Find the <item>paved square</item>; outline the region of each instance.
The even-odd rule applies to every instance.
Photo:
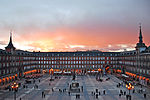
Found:
[[[116,87],[118,83],[121,83],[122,81],[112,75],[108,75],[101,78],[105,80],[103,82],[97,81],[96,80],[95,76],[88,76],[90,75],[82,76],[77,76],[75,80],[72,80],[72,76],[58,76],[62,78],[54,79],[54,81],[50,81],[50,77],[49,75],[45,75],[41,78],[40,79],[41,80],[39,83],[39,79],[36,79],[34,85],[33,83],[29,84],[25,84],[29,88],[23,88],[23,85],[19,88],[18,92],[17,93],[17,100],[77,100],[75,99],[82,100],[127,100],[126,97],[126,95],[123,95],[119,96],[121,90],[127,94],[130,92],[126,89],[125,84],[121,85],[121,87]],[[131,92],[131,96],[132,96],[131,100],[149,100],[150,96],[150,89],[143,87],[143,92],[141,93],[136,92],[140,89],[142,89],[138,86],[135,86],[135,93],[132,93],[132,89]],[[0,100],[13,100],[14,96],[14,92],[12,91],[2,90],[4,91],[0,91]],[[80,92],[70,92],[70,84],[73,82],[78,82],[79,84]],[[110,76],[110,80],[106,81],[105,79]],[[147,98],[145,98],[144,97],[144,93],[148,94],[147,95]],[[35,84],[38,85],[38,88],[35,88]],[[21,80],[24,85],[24,80],[23,78],[22,80]],[[43,91],[45,95],[41,95]],[[77,95],[80,95],[78,99],[77,96]],[[83,92],[82,89],[82,85],[83,87]],[[98,91],[95,90],[98,89]],[[105,90],[105,95],[104,93]]]

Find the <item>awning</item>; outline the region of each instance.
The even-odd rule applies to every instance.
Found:
[[[130,77],[124,74],[121,74],[122,76],[127,78]]]
[[[68,74],[72,73],[70,72],[64,72],[62,73]]]
[[[58,73],[59,74],[63,72],[62,71],[58,72],[53,72],[57,74]]]

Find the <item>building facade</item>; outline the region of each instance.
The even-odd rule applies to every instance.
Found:
[[[87,51],[67,52],[31,52],[19,50],[16,50],[12,42],[12,36],[10,36],[10,40],[8,45],[5,49],[5,50],[0,49],[0,86],[2,86],[19,79],[29,74],[36,73],[46,72],[50,72],[50,69],[53,69],[55,73],[56,72],[69,72],[86,73],[94,71],[99,71],[99,69],[104,72],[114,73],[125,74],[130,76],[130,77],[135,79],[139,81],[143,84],[149,84],[150,74],[150,47],[146,47],[144,43],[143,44],[143,39],[142,34],[141,27],[140,25],[139,40],[139,41],[136,46],[136,50],[132,51],[116,52],[111,52],[91,51]]]

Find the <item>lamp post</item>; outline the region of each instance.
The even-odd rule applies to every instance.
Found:
[[[130,90],[134,88],[135,87],[131,85],[131,83],[127,84],[126,83],[126,87],[129,91],[129,96],[130,94]]]
[[[52,75],[54,71],[51,67],[50,71],[51,75],[51,79],[52,79]]]
[[[99,75],[98,74],[100,80],[100,75],[101,69],[99,67],[98,71]]]
[[[126,87],[129,91],[129,98],[130,96],[129,100],[131,100],[130,90],[134,88],[135,87],[131,85],[131,83],[127,84],[126,83]]]
[[[19,85],[15,82],[11,85],[13,86],[11,86],[14,91],[14,100],[16,100],[16,93],[18,89]]]

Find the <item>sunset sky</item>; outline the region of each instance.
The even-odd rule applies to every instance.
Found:
[[[32,51],[66,51],[89,50],[114,51],[133,50],[135,46],[138,41],[139,29],[139,23],[142,23],[142,30],[144,42],[148,47],[150,44],[150,0],[0,0],[0,49],[4,49],[8,43],[9,39],[9,34],[11,30],[13,34],[13,42],[14,46],[18,49]]]

